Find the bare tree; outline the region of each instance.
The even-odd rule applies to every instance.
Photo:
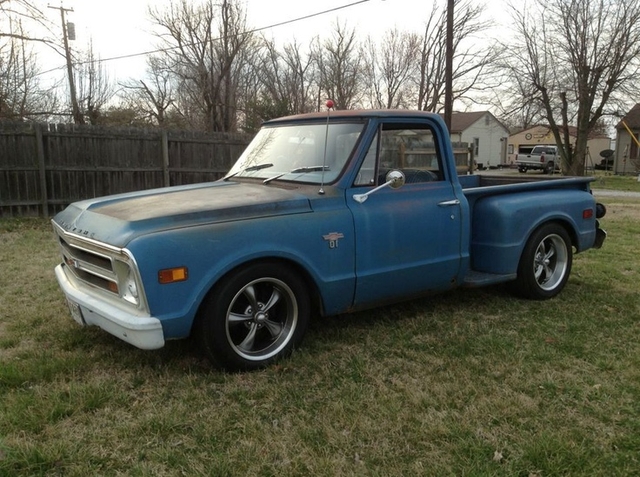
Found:
[[[182,0],[170,3],[168,10],[151,9],[150,16],[160,29],[158,36],[165,55],[164,62],[173,76],[178,94],[176,105],[186,117],[190,118],[192,126],[214,131],[233,131],[237,125],[238,87],[246,56],[254,37],[247,31],[244,13],[236,0],[223,0],[219,3],[208,0],[198,4]]]
[[[520,81],[531,95],[529,103],[541,107],[561,153],[563,172],[572,175],[583,175],[589,134],[607,112],[607,107],[633,84],[637,87],[637,78],[640,71],[640,0],[537,0],[532,8],[522,10],[520,5],[511,9],[516,31],[515,42],[505,46],[510,62],[507,66],[506,72],[513,82]],[[569,136],[570,125],[576,126],[575,143]]]
[[[467,100],[473,101],[469,94],[481,87],[481,80],[496,59],[497,51],[490,46],[479,46],[477,39],[488,27],[488,23],[482,20],[483,6],[476,5],[469,0],[456,0],[454,4],[453,45],[453,72],[452,76],[453,90],[453,101]],[[417,92],[417,108],[426,111],[440,112],[444,107],[446,71],[446,37],[447,13],[446,8],[440,8],[438,2],[434,0],[431,15],[425,25],[419,57],[419,70],[415,81]]]
[[[279,116],[308,112],[314,110],[313,91],[316,76],[315,65],[309,54],[304,54],[301,50],[301,45],[296,41],[284,45],[283,50],[278,50],[274,41],[262,38],[262,46],[254,60],[254,71],[252,75],[255,80],[255,85],[252,96],[246,106],[248,115],[252,116],[251,125],[255,128],[259,122]]]
[[[78,95],[78,101],[80,114],[87,119],[90,124],[95,125],[99,123],[101,116],[108,104],[115,94],[115,88],[113,83],[109,79],[108,73],[100,60],[94,55],[92,42],[90,41],[88,50],[83,61],[78,63],[76,75],[76,80]]]
[[[523,130],[545,121],[545,112],[543,106],[536,99],[535,89],[522,73],[522,66],[515,64],[512,57],[507,57],[497,62],[497,66],[502,69],[503,73],[499,75],[493,87],[485,97],[483,103],[492,105],[502,122],[512,130]]]
[[[322,41],[317,38],[312,47],[312,57],[317,64],[319,75],[317,105],[318,109],[323,98],[331,98],[339,109],[351,109],[359,105],[363,96],[364,64],[359,46],[356,40],[355,29],[348,29],[346,25],[336,23],[331,37]]]
[[[36,59],[24,40],[10,38],[0,45],[0,118],[13,119],[33,119],[37,117],[48,117],[56,110],[56,99],[53,93],[41,87],[38,77],[38,68]]]
[[[295,78],[283,60],[282,54],[278,51],[274,41],[263,39],[260,53],[257,58],[255,79],[257,80],[254,99],[247,106],[252,109],[257,119],[264,120],[295,113],[293,104],[296,98],[295,83]]]
[[[147,76],[144,80],[128,81],[120,84],[123,89],[122,96],[125,104],[132,110],[137,112],[136,118],[143,121],[148,121],[162,128],[167,127],[169,121],[168,112],[175,102],[174,87],[170,71],[165,68],[161,60],[157,57],[152,56],[147,59]]]
[[[291,104],[293,113],[302,113],[309,112],[314,110],[313,89],[316,85],[318,77],[318,73],[309,53],[303,53],[300,46],[296,41],[285,45],[282,57],[287,69],[292,93],[292,100]]]
[[[30,34],[26,27],[36,25],[45,27],[45,33],[48,24],[42,12],[31,2],[20,0],[0,0],[0,117],[19,119],[33,119],[39,117],[48,117],[55,112],[57,105],[55,94],[49,89],[45,89],[40,85],[38,61],[32,47],[32,42],[40,42],[51,46],[50,42],[44,38]]]
[[[416,76],[418,69],[418,63],[415,59],[419,57],[420,38],[414,33],[402,32],[395,28],[386,32],[380,43],[376,43],[374,39],[368,36],[365,47],[365,62],[370,104],[376,108],[408,108],[412,100],[412,87],[410,79]]]
[[[50,32],[50,23],[46,18],[42,11],[36,5],[36,1],[20,0],[0,0],[0,39],[5,38],[9,38],[27,41],[41,42],[52,46],[52,42],[44,36],[30,34],[28,30],[30,26],[35,26],[44,27],[44,32]],[[15,24],[19,25],[18,30],[13,27]]]
[[[0,117],[10,119],[23,119],[48,118],[57,110],[57,101],[54,91],[41,87],[38,62],[36,57],[19,27],[12,30],[16,35],[8,36],[0,40]]]

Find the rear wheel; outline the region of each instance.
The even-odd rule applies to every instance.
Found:
[[[250,370],[262,368],[290,354],[301,341],[306,330],[310,314],[310,303],[308,291],[302,279],[288,266],[274,262],[255,264],[235,272],[212,290],[201,311],[196,332],[205,354],[228,370]]]
[[[572,265],[572,256],[573,252],[570,239],[565,229],[558,224],[550,223],[539,227],[531,236],[524,249],[518,267],[517,278],[514,283],[515,291],[522,296],[526,298],[542,300],[552,298],[561,292],[569,277]]]
[[[519,167],[518,169],[520,173],[526,173],[528,169],[525,167]]]
[[[555,166],[553,162],[550,162],[546,164],[545,169],[546,174],[553,174],[555,169]]]

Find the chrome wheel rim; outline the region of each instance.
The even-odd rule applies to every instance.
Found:
[[[534,257],[534,273],[535,279],[541,289],[548,291],[555,289],[562,281],[566,273],[568,265],[568,252],[566,244],[560,236],[555,234],[551,234],[544,238],[537,247]]]
[[[231,301],[226,314],[226,332],[228,341],[235,352],[240,356],[248,360],[256,361],[268,359],[277,354],[288,344],[294,333],[298,319],[298,307],[295,295],[289,286],[280,280],[273,278],[260,278],[249,283],[239,290]]]

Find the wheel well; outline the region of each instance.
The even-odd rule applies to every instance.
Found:
[[[206,302],[209,295],[215,292],[216,287],[231,275],[251,266],[258,264],[268,263],[276,265],[287,266],[293,270],[303,279],[309,293],[309,297],[311,301],[311,310],[319,310],[322,315],[322,303],[317,285],[308,272],[299,264],[291,260],[275,257],[263,257],[261,258],[252,260],[241,264],[228,271],[213,284],[204,296],[199,306],[191,327],[192,333],[198,321],[204,303]]]
[[[542,227],[549,224],[556,224],[562,227],[567,233],[571,241],[571,247],[577,248],[578,241],[576,233],[574,229],[570,223],[564,220],[559,219],[555,219],[540,223],[531,233],[529,236],[530,237],[538,230]]]

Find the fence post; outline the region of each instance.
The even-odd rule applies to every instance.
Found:
[[[48,209],[48,198],[46,176],[45,157],[43,140],[42,125],[35,123],[34,127],[36,146],[36,150],[39,170],[40,188],[42,211],[42,216],[47,217],[49,212]]]
[[[170,186],[169,159],[168,136],[167,131],[162,131],[161,139],[162,143],[163,179],[165,188]]]

